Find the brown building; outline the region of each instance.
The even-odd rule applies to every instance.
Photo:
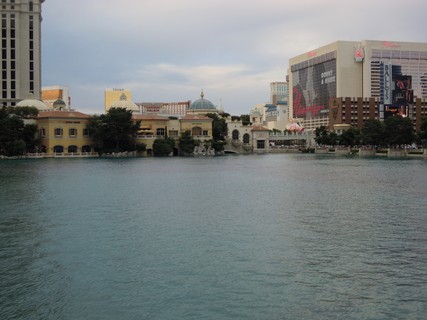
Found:
[[[336,128],[354,127],[358,128],[362,128],[367,119],[379,119],[379,115],[378,112],[380,103],[379,98],[351,98],[347,97],[345,98],[331,98],[329,104],[329,130],[336,130]],[[423,117],[427,117],[427,99],[415,98],[412,110],[412,114],[408,116],[413,120],[414,130],[419,131]]]

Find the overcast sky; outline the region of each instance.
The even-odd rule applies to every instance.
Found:
[[[104,88],[127,88],[132,90],[134,102],[168,102],[194,100],[198,99],[203,88],[206,97],[216,105],[222,104],[225,111],[233,115],[245,114],[256,104],[269,102],[270,82],[285,80],[289,58],[339,40],[357,41],[372,40],[427,42],[427,0],[392,1],[388,0],[353,1],[333,0],[249,0],[46,0],[43,5],[42,42],[42,60],[43,86],[61,85],[69,88],[72,99],[72,107],[80,111],[90,113],[100,113],[104,111]]]

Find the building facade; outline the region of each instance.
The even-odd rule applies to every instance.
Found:
[[[42,4],[45,0],[36,0],[32,1],[24,0],[1,0],[1,56],[0,58],[2,67],[1,78],[0,105],[7,106],[14,106],[21,100],[27,99],[30,95],[36,99],[41,99],[41,38]]]
[[[132,102],[132,94],[131,90],[127,89],[117,88],[106,88],[104,92],[104,102],[105,112],[106,112],[112,107],[114,107],[114,104],[120,103],[124,101]]]
[[[45,112],[40,112],[37,119],[37,123],[39,131],[39,135],[41,143],[41,148],[40,152],[44,153],[49,156],[69,156],[88,155],[93,151],[91,146],[93,143],[86,125],[89,123],[90,116],[81,112],[71,111],[47,111]]]
[[[364,41],[339,41],[319,48],[290,59],[288,72],[292,94],[290,94],[290,109],[291,117],[299,119],[307,129],[313,129],[321,125],[329,126],[329,118],[331,101],[336,98],[346,98],[352,101],[368,101],[375,98],[378,119],[382,120],[388,116],[398,113],[411,118],[415,112],[414,108],[416,99],[427,99],[427,43],[417,43],[362,40]]]
[[[289,99],[289,86],[287,82],[271,82],[270,85],[270,103],[274,105],[276,105],[280,102],[284,103],[284,102],[288,103]]]

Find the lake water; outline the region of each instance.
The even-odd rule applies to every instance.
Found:
[[[427,160],[366,159],[317,155],[285,154],[284,155],[232,156],[205,158],[67,159],[0,161],[0,319],[427,319]]]

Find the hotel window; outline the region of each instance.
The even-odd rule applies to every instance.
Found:
[[[77,135],[77,129],[73,128],[70,128],[69,131],[69,136],[72,137],[76,137]]]
[[[63,133],[63,129],[61,128],[55,128],[54,131],[55,136],[58,137],[62,137]]]
[[[158,128],[156,131],[156,135],[159,136],[164,136],[165,134],[165,129],[163,128]]]

